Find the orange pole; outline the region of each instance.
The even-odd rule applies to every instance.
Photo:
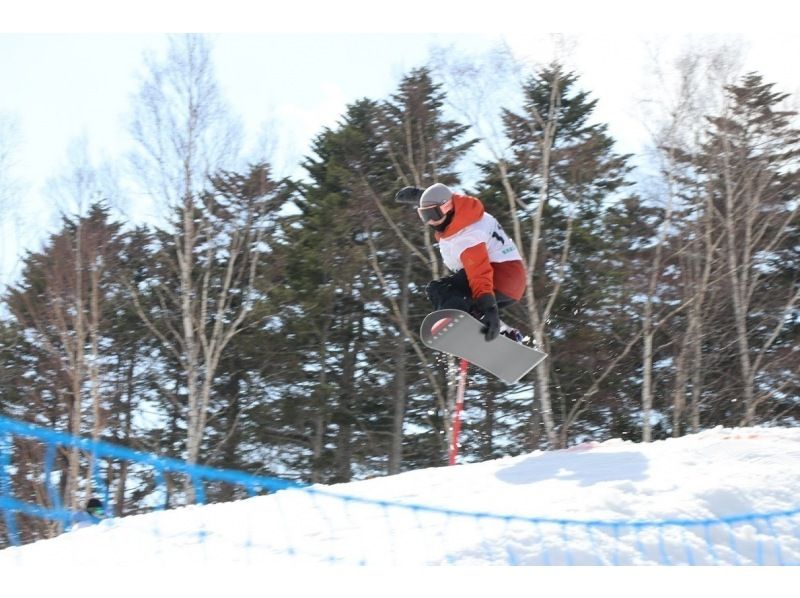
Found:
[[[449,465],[455,465],[458,454],[459,442],[459,437],[461,425],[461,414],[463,409],[463,405],[466,385],[469,362],[464,359],[460,359],[460,365],[459,378],[454,416],[453,419],[453,429],[451,445],[449,455]]]

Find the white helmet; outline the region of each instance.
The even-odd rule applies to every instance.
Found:
[[[418,212],[423,222],[427,223],[440,221],[447,213],[453,210],[452,200],[453,192],[445,185],[440,183],[436,183],[425,190],[421,196],[419,202]]]

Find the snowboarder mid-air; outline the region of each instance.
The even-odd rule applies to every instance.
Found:
[[[482,321],[486,341],[494,340],[501,333],[516,341],[522,341],[522,336],[518,331],[503,324],[500,320],[498,310],[514,304],[522,297],[526,286],[526,271],[518,249],[493,216],[486,212],[481,201],[473,196],[455,194],[444,184],[437,183],[424,190],[416,187],[405,187],[396,194],[396,200],[403,203],[418,203],[417,210],[422,221],[434,229],[443,261],[453,274],[430,282],[426,288],[426,293],[435,310],[456,309],[470,313]]]

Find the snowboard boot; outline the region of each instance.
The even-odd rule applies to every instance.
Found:
[[[505,330],[501,330],[500,333],[515,342],[522,343],[524,339],[522,334],[519,330],[512,328],[508,328]]]
[[[501,321],[500,334],[505,336],[515,342],[523,343],[524,337],[522,333],[517,329],[509,326]]]

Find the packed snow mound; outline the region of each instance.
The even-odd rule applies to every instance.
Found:
[[[243,565],[333,563],[378,565],[481,564],[800,564],[800,429],[778,428],[715,429],[688,436],[645,444],[620,440],[587,443],[559,451],[542,451],[480,463],[420,470],[345,484],[288,490],[230,503],[188,507],[107,521],[97,526],[66,533],[54,539],[0,551],[0,572],[18,566],[57,562],[96,570],[105,566],[146,567],[183,566],[207,563]],[[753,514],[776,514],[765,519],[753,518]]]

